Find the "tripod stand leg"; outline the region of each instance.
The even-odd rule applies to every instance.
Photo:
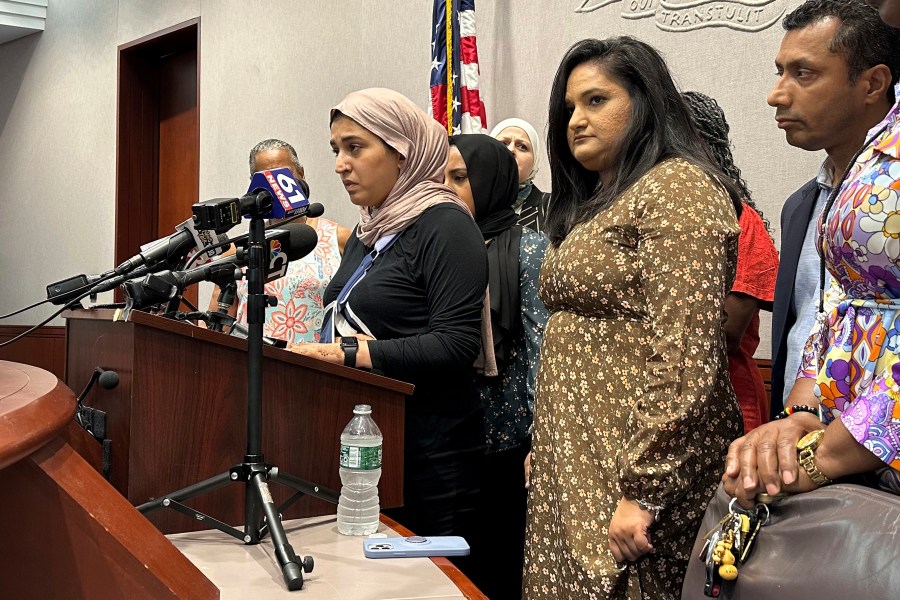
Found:
[[[260,520],[260,513],[261,509],[259,499],[260,493],[256,486],[254,479],[254,475],[250,474],[247,480],[244,491],[244,530],[249,544],[256,544],[260,542],[264,534],[262,533],[264,525]],[[267,485],[265,492],[269,493]],[[262,481],[265,486],[264,475]]]
[[[249,537],[243,532],[215,518],[200,512],[190,507],[170,498],[166,498],[163,505],[193,519],[200,520],[212,526],[222,532],[246,543],[250,543]]]
[[[171,499],[181,502],[220,488],[230,483],[233,478],[230,472],[225,472],[205,480],[160,497],[140,505],[136,507],[138,511],[144,514],[150,513],[163,508],[166,500]]]
[[[271,480],[291,488],[299,492],[337,505],[340,497],[338,492],[287,473],[280,472],[277,467],[273,467],[270,471],[269,476]]]
[[[271,536],[277,558],[282,570],[283,577],[289,591],[301,590],[303,586],[303,572],[311,572],[313,568],[313,561],[311,557],[304,557],[302,563],[298,563],[296,554],[288,541],[273,499],[265,479],[265,472],[256,472],[251,477],[248,488],[252,488],[256,495],[255,499],[259,504],[265,516],[267,526]]]

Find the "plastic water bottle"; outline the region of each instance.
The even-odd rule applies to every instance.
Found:
[[[339,533],[346,535],[367,535],[375,532],[378,528],[380,507],[377,486],[381,473],[383,435],[371,417],[372,408],[368,405],[357,405],[354,409],[354,416],[343,431],[341,435],[339,470],[342,486],[337,512],[337,524]]]

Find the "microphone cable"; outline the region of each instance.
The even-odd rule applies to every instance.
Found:
[[[48,317],[43,321],[14,337],[4,342],[0,343],[0,348],[4,347],[15,342],[36,330],[44,326],[59,315],[66,310],[74,308],[80,305],[81,300],[90,295],[90,289],[88,291],[70,301]],[[104,280],[110,279],[111,276],[94,283],[91,287]],[[46,300],[38,304],[49,301],[50,300]],[[83,286],[82,289],[89,286]]]
[[[78,298],[67,304],[52,314],[39,324],[33,326],[27,330],[12,338],[4,342],[0,343],[0,348],[4,347],[15,342],[36,330],[45,325],[58,316],[64,311],[75,306],[76,304],[80,303],[80,300],[87,295]]]
[[[96,286],[103,283],[116,276],[112,271],[93,282],[70,291],[69,293],[79,294],[87,289],[88,292]],[[52,301],[52,298],[47,298],[25,307],[4,315],[0,315],[0,320],[5,319],[10,317],[32,309]],[[64,308],[54,315],[54,317],[71,306],[72,301],[64,306]],[[89,293],[77,297],[78,302],[89,295]]]
[[[50,300],[46,299],[35,303],[31,305],[17,310],[8,314],[0,316],[0,320],[13,316],[31,309],[41,305],[49,301]]]

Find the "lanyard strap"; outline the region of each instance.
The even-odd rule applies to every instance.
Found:
[[[386,252],[397,239],[398,234],[392,234],[381,237],[377,240],[372,251],[366,254],[358,266],[339,293],[337,299],[326,308],[326,312],[323,322],[319,343],[332,343],[335,338],[334,326],[336,313],[343,313],[350,294],[358,283],[362,280],[377,258]]]

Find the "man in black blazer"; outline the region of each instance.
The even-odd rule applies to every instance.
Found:
[[[786,364],[787,342],[788,335],[797,320],[797,316],[794,301],[796,271],[808,226],[817,216],[813,212],[820,189],[815,178],[807,182],[790,196],[783,207],[781,215],[781,239],[779,265],[776,283],[772,320],[772,353],[773,361],[772,370],[771,403],[772,419],[783,409],[784,380]]]
[[[838,184],[847,165],[864,142],[868,131],[882,120],[894,102],[892,85],[887,95],[870,93],[860,79],[872,66],[891,62],[871,49],[878,46],[866,38],[871,27],[866,25],[865,3],[852,0],[808,0],[782,20],[785,34],[775,62],[778,79],[767,100],[776,110],[775,118],[790,145],[810,151],[826,150],[827,157],[818,175],[790,196],[783,208],[781,219],[781,252],[773,310],[772,351],[773,359],[771,409],[773,417],[784,408],[786,370],[791,370],[788,385],[792,385],[804,343],[814,323],[819,283],[816,244],[818,216],[833,186]]]

